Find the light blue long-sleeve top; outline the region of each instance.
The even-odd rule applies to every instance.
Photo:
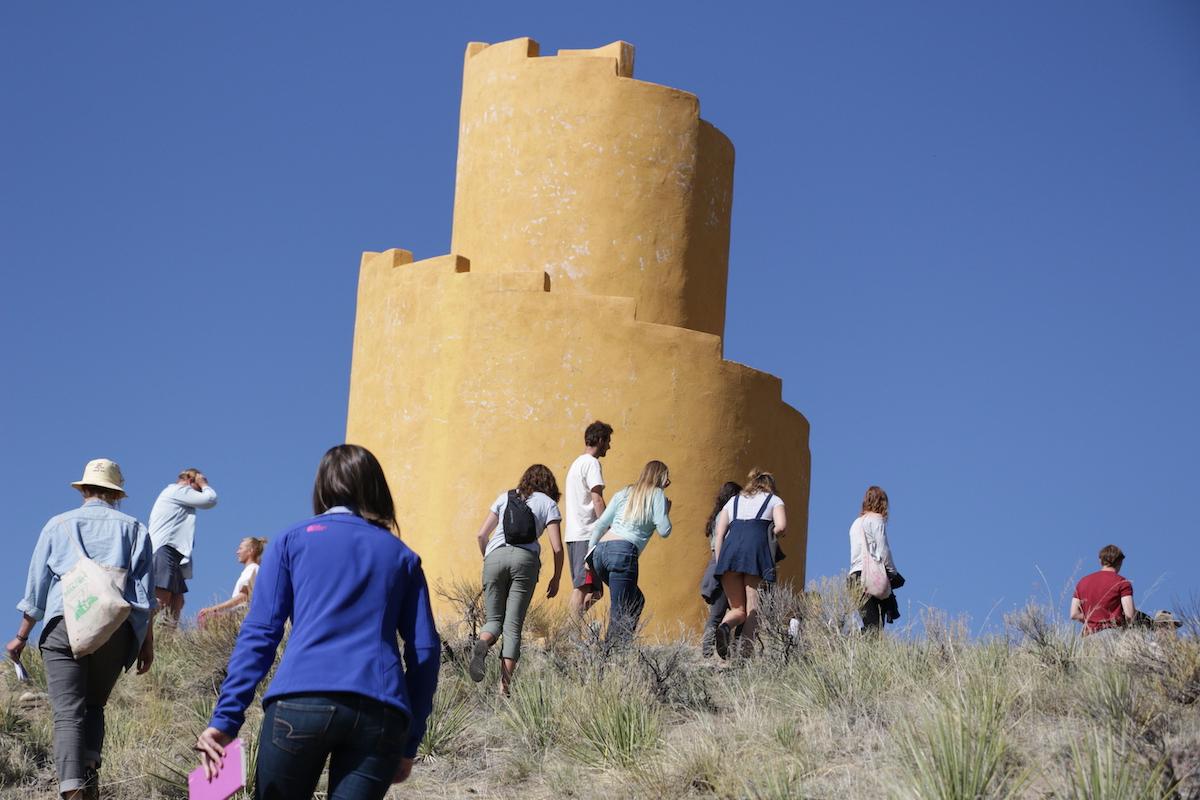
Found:
[[[671,524],[668,514],[668,501],[662,489],[658,488],[653,489],[651,507],[652,513],[648,519],[632,524],[626,521],[623,514],[633,487],[626,487],[617,493],[593,527],[589,543],[589,549],[596,546],[600,539],[610,528],[615,535],[637,546],[639,553],[643,551],[653,532],[657,530],[661,538],[669,537],[671,530]]]
[[[209,485],[198,491],[187,485],[175,483],[164,488],[155,501],[149,517],[149,526],[152,542],[155,549],[170,545],[182,555],[181,564],[182,577],[188,579],[192,577],[192,565],[191,556],[194,544],[195,518],[197,509],[209,509],[217,504],[217,492]]]
[[[148,531],[139,521],[101,500],[93,498],[86,501],[82,507],[56,516],[47,522],[40,534],[31,558],[24,597],[17,605],[17,609],[35,620],[51,620],[64,615],[60,580],[77,562],[79,555],[75,542],[79,542],[85,554],[98,563],[128,570],[123,597],[131,606],[129,621],[136,635],[136,642],[125,662],[126,668],[133,663],[145,637],[151,613],[156,607],[152,570],[153,549]]]

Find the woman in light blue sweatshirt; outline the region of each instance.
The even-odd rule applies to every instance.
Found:
[[[592,550],[591,562],[598,578],[610,588],[610,638],[622,640],[632,637],[644,606],[644,596],[638,585],[638,558],[654,531],[664,538],[671,533],[671,523],[668,515],[671,503],[663,491],[670,485],[669,470],[663,462],[654,460],[646,464],[637,483],[618,492],[593,527],[589,545]]]

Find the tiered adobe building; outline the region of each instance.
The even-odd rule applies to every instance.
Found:
[[[699,100],[691,93],[633,79],[634,49],[623,42],[541,58],[536,41],[524,38],[493,45],[470,43],[465,56],[451,254],[415,262],[404,249],[364,253],[361,266],[346,440],[367,446],[381,458],[394,491],[404,539],[420,553],[432,586],[459,576],[477,580],[482,566],[474,535],[496,494],[513,487],[528,464],[547,463],[562,485],[569,464],[582,450],[585,425],[598,418],[616,427],[612,451],[603,461],[608,497],[636,478],[646,460],[660,458],[671,468],[674,535],[650,542],[640,562],[647,623],[658,632],[697,631],[704,611],[697,587],[709,555],[703,529],[721,482],[743,479],[756,464],[775,473],[790,516],[781,576],[803,583],[810,468],[807,420],[782,400],[780,379],[723,358],[734,149],[728,138],[699,116]],[[551,573],[550,549],[544,545],[539,597]],[[566,567],[558,603],[565,603],[571,582]]]

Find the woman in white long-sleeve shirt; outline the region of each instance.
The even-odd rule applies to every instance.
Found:
[[[850,551],[850,567],[849,578],[852,595],[861,597],[859,610],[863,621],[864,630],[873,629],[881,631],[885,623],[884,604],[888,601],[875,598],[866,594],[859,579],[863,570],[864,542],[871,558],[884,566],[889,575],[896,572],[887,538],[888,498],[883,489],[877,486],[870,486],[865,493],[860,514],[854,521],[849,529]]]

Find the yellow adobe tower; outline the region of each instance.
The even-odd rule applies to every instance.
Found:
[[[803,583],[810,463],[806,418],[782,401],[780,379],[722,358],[734,151],[729,139],[699,117],[698,99],[690,93],[633,79],[633,47],[623,42],[539,58],[537,42],[524,38],[493,45],[470,43],[465,57],[451,254],[417,262],[404,250],[364,253],[360,270],[347,439],[375,451],[388,473],[405,539],[421,556],[432,586],[455,576],[478,578],[482,564],[474,535],[495,495],[514,486],[528,464],[548,464],[562,485],[569,464],[583,449],[583,429],[596,418],[614,425],[613,449],[603,463],[608,496],[635,479],[646,460],[661,459],[671,467],[674,534],[649,543],[640,564],[648,624],[661,632],[699,626],[704,611],[697,587],[709,555],[703,529],[721,482],[743,479],[753,465],[774,471],[790,517],[781,577]],[[550,574],[550,548],[543,547],[542,587]],[[558,602],[565,603],[571,582],[565,573]]]

